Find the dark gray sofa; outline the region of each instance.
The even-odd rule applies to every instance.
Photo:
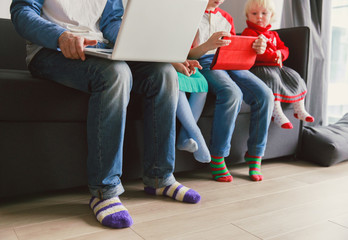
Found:
[[[69,188],[86,185],[86,158],[87,154],[86,131],[86,123],[87,107],[89,95],[42,79],[33,78],[27,70],[25,63],[25,41],[17,35],[9,19],[0,19],[0,28],[2,33],[0,37],[0,162],[0,198],[45,191]],[[141,162],[143,154],[142,111],[142,95],[132,95],[128,110],[124,152],[123,178],[137,178],[141,176]],[[294,125],[294,130],[283,130],[272,123],[269,130],[268,145],[264,159],[295,155],[301,131],[301,126],[298,120],[293,118],[291,108],[286,105],[285,112]],[[291,51],[290,57],[285,64],[296,69],[306,80],[309,36],[309,30],[305,27],[278,30],[279,34]],[[248,136],[249,116],[249,107],[244,104],[238,117],[235,131],[233,136],[231,154],[226,160],[228,165],[242,162]],[[205,109],[199,123],[205,137],[209,142],[214,106],[214,96],[209,95]],[[176,163],[176,172],[185,171],[208,166],[196,162],[191,154],[177,150]],[[307,44],[297,44],[298,42]]]

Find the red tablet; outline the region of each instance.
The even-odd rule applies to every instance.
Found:
[[[226,39],[230,39],[231,43],[227,46],[222,47],[218,48],[216,52],[212,63],[210,67],[213,70],[248,70],[254,65],[256,57],[256,51],[252,47],[253,42],[257,39],[257,37],[245,36],[233,35],[235,36],[223,38]]]

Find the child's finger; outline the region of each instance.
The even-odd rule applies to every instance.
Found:
[[[188,72],[188,68],[184,68],[182,73],[187,76],[190,76],[191,75],[189,71]]]

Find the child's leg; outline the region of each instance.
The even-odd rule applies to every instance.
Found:
[[[203,92],[199,92],[201,93],[191,93],[189,100],[189,103],[192,113],[196,123],[200,117],[204,107],[206,99],[207,93]],[[183,143],[183,142],[188,140],[189,139],[187,131],[186,132],[185,128],[181,128],[179,135],[178,140],[179,143]],[[196,148],[195,152],[197,150]]]
[[[211,152],[211,160],[210,165],[213,179],[220,182],[231,182],[233,179],[227,168],[223,157],[228,155],[230,151],[232,134],[235,126],[235,122],[241,107],[243,94],[237,85],[231,78],[226,71],[218,70],[204,70],[210,68],[208,67],[201,71],[208,82],[210,91],[216,95],[216,99],[215,106],[213,124],[211,134],[210,148]]]
[[[300,100],[300,101],[294,103],[294,116],[299,119],[308,122],[314,122],[314,118],[305,110],[304,104],[304,100]]]
[[[177,140],[177,148],[180,150],[187,151],[192,153],[197,151],[198,149],[198,145],[196,141],[188,136],[188,134],[185,128],[182,126],[179,134]],[[182,99],[182,101],[185,101],[186,97],[186,93],[181,91],[179,91],[179,99]],[[179,102],[178,104],[178,108],[181,107],[182,108],[186,106],[188,104],[181,104],[179,107]],[[188,112],[191,111],[187,109],[186,111]],[[181,121],[179,117],[178,115],[179,120]]]
[[[249,174],[250,178],[254,181],[262,181],[263,177],[262,173],[261,172],[261,157],[257,156],[250,156],[247,152],[244,157],[249,167]]]
[[[274,107],[272,116],[272,120],[278,125],[282,128],[287,129],[292,129],[293,127],[293,126],[289,120],[285,115],[282,110],[280,101],[275,101],[274,103]]]
[[[206,101],[207,93],[205,92],[200,92],[198,93],[192,93],[189,99],[189,103],[192,111],[193,116],[196,122],[197,122],[200,117],[204,107]]]
[[[177,116],[182,125],[185,129],[190,137],[191,137],[195,140],[198,145],[198,150],[194,152],[194,156],[196,160],[205,163],[210,162],[210,154],[207,146],[199,128],[196,123],[195,119],[193,115],[185,93],[181,91],[179,93],[179,97],[177,111]]]
[[[258,162],[259,167],[261,163],[261,157],[254,157],[255,156],[263,156],[266,148],[267,139],[268,135],[268,130],[271,120],[274,107],[274,96],[272,91],[267,85],[254,75],[247,71],[228,71],[234,81],[236,82],[241,89],[243,93],[243,99],[246,103],[250,105],[251,110],[250,119],[250,125],[249,138],[247,144],[248,148],[248,152],[253,156],[252,158],[256,158],[253,162]],[[254,181],[255,178],[252,176],[258,176],[261,174],[255,174],[253,171],[254,166],[249,165],[251,169],[249,169],[249,173]],[[259,177],[255,180],[262,180]],[[249,158],[244,160],[249,161]]]
[[[196,141],[194,139],[186,137],[184,138],[180,137],[180,133],[177,142],[177,145],[176,145],[178,149],[183,151],[187,151],[191,153],[193,153],[197,151],[198,149],[198,145]],[[187,131],[182,127],[180,132]]]

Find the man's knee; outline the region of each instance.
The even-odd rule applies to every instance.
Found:
[[[177,80],[178,76],[176,71],[172,65],[171,64],[163,63],[159,63],[155,65],[154,70],[152,76],[150,76],[150,79],[153,79],[152,84],[153,84],[152,89],[152,94],[157,94],[161,92],[165,93],[170,98],[172,98],[177,99],[178,95],[178,82]]]
[[[176,71],[172,65],[170,64],[162,63],[164,64],[159,64],[155,69],[156,72],[155,73],[160,79],[164,84],[171,88],[176,89],[178,86],[178,82],[177,80],[178,76]]]
[[[119,90],[123,90],[129,92],[132,86],[132,75],[130,70],[128,66],[125,62],[110,62],[105,68],[101,69],[98,71],[96,73],[95,79],[93,80],[92,91],[102,91],[106,89],[114,88]]]

